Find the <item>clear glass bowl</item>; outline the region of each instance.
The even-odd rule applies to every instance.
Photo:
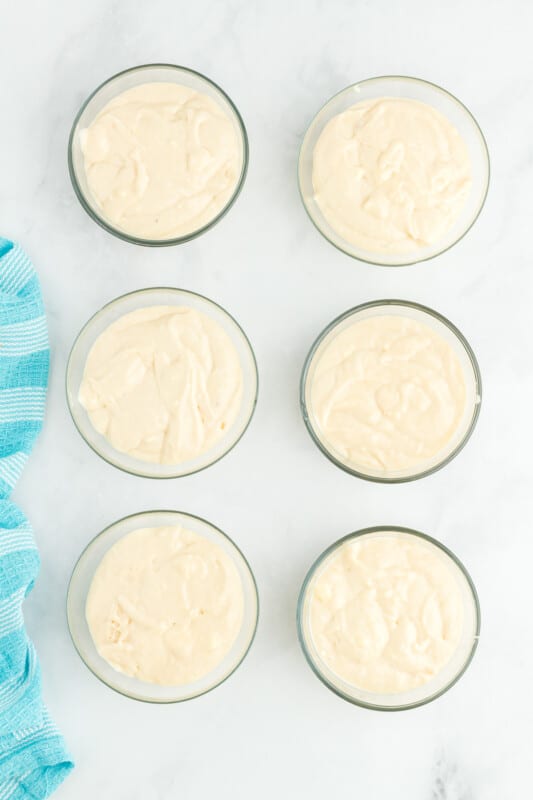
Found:
[[[487,145],[479,126],[469,110],[456,98],[448,92],[435,84],[416,78],[400,76],[386,76],[363,80],[346,88],[331,98],[316,115],[309,126],[303,140],[300,151],[298,169],[299,188],[304,206],[311,220],[322,235],[340,250],[361,261],[382,266],[403,266],[430,259],[444,252],[458,242],[470,229],[479,215],[484,204],[489,184],[490,166]],[[316,144],[324,128],[332,118],[359,102],[382,97],[398,97],[418,100],[434,107],[454,125],[468,146],[472,169],[472,187],[460,216],[444,238],[432,245],[412,252],[397,254],[375,253],[358,247],[347,241],[333,229],[322,213],[315,199],[312,181],[313,153]]]
[[[177,478],[195,473],[211,465],[223,457],[237,444],[249,425],[256,405],[258,388],[258,376],[256,359],[250,343],[245,333],[233,317],[219,305],[202,295],[176,288],[162,287],[135,291],[117,298],[106,305],[87,322],[76,339],[69,357],[66,374],[66,392],[69,409],[76,427],[88,445],[107,462],[124,471],[141,477],[158,478]],[[196,458],[176,465],[156,464],[140,460],[116,450],[106,438],[96,431],[91,422],[88,413],[79,401],[78,396],[88,355],[97,337],[112,323],[125,314],[141,308],[158,305],[187,306],[207,315],[221,326],[230,338],[239,355],[243,376],[243,396],[238,416],[225,435],[210,449]]]
[[[360,478],[383,483],[400,483],[424,477],[445,466],[462,450],[472,433],[480,413],[482,392],[481,375],[475,355],[464,336],[451,322],[434,310],[413,302],[398,300],[379,300],[360,305],[349,310],[332,321],[315,341],[305,360],[300,383],[300,405],[304,421],[313,440],[328,459],[341,469]],[[324,349],[336,335],[356,321],[383,315],[406,316],[428,326],[445,339],[455,352],[463,369],[467,394],[463,419],[446,447],[433,458],[424,462],[415,470],[400,470],[388,472],[367,469],[345,461],[322,437],[312,408],[311,389],[316,365]]]
[[[320,555],[307,574],[300,592],[297,609],[297,623],[299,640],[305,656],[312,670],[323,683],[337,695],[356,705],[375,710],[394,711],[411,709],[433,701],[451,688],[465,672],[473,657],[478,643],[480,628],[480,608],[477,593],[471,578],[464,566],[454,554],[441,543],[429,536],[409,528],[394,526],[380,526],[365,529],[352,533],[335,542]],[[310,620],[310,598],[316,578],[339,547],[356,538],[384,534],[416,537],[429,548],[436,548],[443,559],[449,563],[457,580],[464,603],[463,632],[461,640],[452,658],[431,681],[414,689],[399,693],[376,693],[361,689],[344,681],[323,662],[314,646]]]
[[[174,703],[194,698],[206,693],[224,682],[240,665],[249,651],[255,635],[259,611],[259,601],[255,578],[245,557],[232,540],[214,525],[199,517],[182,512],[161,510],[134,514],[112,524],[93,539],[79,557],[72,574],[67,593],[67,617],[69,629],[76,650],[88,668],[95,676],[112,689],[132,699],[154,703]],[[95,571],[108,550],[122,537],[141,527],[183,526],[219,545],[233,561],[241,578],[244,597],[244,614],[240,632],[231,650],[219,665],[207,675],[193,683],[172,687],[162,686],[145,682],[124,674],[116,670],[98,654],[89,630],[85,613],[87,597]]]
[[[167,64],[149,64],[130,68],[113,76],[100,85],[86,100],[77,114],[71,130],[68,147],[68,165],[73,188],[82,206],[92,219],[110,233],[130,243],[155,247],[179,244],[190,240],[204,233],[215,225],[229,210],[240,193],[247,173],[249,152],[247,135],[244,123],[237,109],[231,100],[219,86],[202,74],[182,66]],[[183,236],[166,239],[145,239],[134,236],[116,227],[105,217],[92,195],[87,183],[83,155],[80,143],[80,131],[88,127],[106,104],[118,95],[129,89],[148,82],[168,82],[180,84],[207,95],[218,104],[234,126],[240,146],[240,157],[241,165],[239,177],[232,195],[223,209],[205,225]]]

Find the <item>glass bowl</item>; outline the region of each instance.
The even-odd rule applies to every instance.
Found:
[[[101,84],[86,100],[76,116],[71,130],[68,147],[68,163],[70,176],[74,190],[82,206],[92,219],[110,233],[130,243],[155,247],[179,244],[190,240],[204,233],[215,225],[230,209],[242,189],[247,172],[249,151],[247,133],[242,119],[237,109],[231,100],[219,86],[202,74],[186,67],[168,64],[150,64],[137,66],[118,73]],[[80,142],[80,131],[90,125],[106,104],[118,95],[129,89],[148,82],[168,82],[180,84],[207,95],[218,104],[234,126],[240,146],[240,173],[233,193],[226,204],[216,216],[203,226],[182,236],[165,239],[148,239],[137,237],[116,227],[103,215],[88,186],[85,171],[83,155]]]
[[[246,430],[252,418],[257,399],[258,383],[257,363],[250,343],[245,333],[233,317],[219,305],[204,296],[182,289],[163,287],[140,290],[118,297],[106,305],[89,319],[74,342],[68,361],[66,373],[66,390],[68,406],[73,420],[82,437],[91,448],[107,462],[124,471],[141,477],[158,478],[174,478],[193,474],[213,464],[229,452],[238,442]],[[88,355],[97,337],[112,323],[125,314],[141,308],[158,305],[187,306],[207,315],[224,329],[238,353],[243,375],[243,392],[241,406],[237,417],[224,436],[209,450],[195,458],[176,465],[157,464],[141,460],[116,450],[107,439],[94,429],[87,412],[78,399],[78,395]]]
[[[303,583],[298,600],[297,613],[298,636],[306,659],[312,670],[323,683],[337,695],[356,705],[375,710],[394,711],[411,709],[433,701],[451,688],[465,672],[473,657],[478,643],[480,628],[480,608],[476,589],[470,576],[462,563],[449,549],[433,538],[410,528],[394,526],[378,526],[364,529],[350,534],[335,542],[322,553],[311,567]],[[361,689],[344,681],[325,664],[315,649],[310,622],[310,593],[317,577],[338,548],[350,541],[365,536],[385,536],[417,537],[424,545],[438,552],[451,568],[458,583],[464,603],[463,632],[461,639],[451,659],[433,679],[423,685],[407,691],[395,693],[377,693]]]
[[[154,703],[174,703],[194,698],[206,693],[224,682],[240,665],[249,651],[255,635],[258,620],[259,602],[255,578],[246,559],[238,547],[226,534],[202,518],[184,512],[160,510],[134,514],[117,521],[105,529],[92,540],[79,557],[72,574],[67,593],[67,617],[70,634],[75,648],[89,670],[100,680],[112,689],[132,699]],[[233,646],[221,663],[207,675],[192,683],[171,687],[148,683],[122,673],[116,670],[98,654],[88,627],[85,611],[87,597],[94,573],[106,553],[119,539],[140,527],[183,526],[219,545],[235,564],[241,579],[244,597],[244,611],[241,629]]]
[[[383,483],[400,483],[424,477],[445,466],[461,451],[472,434],[480,412],[482,391],[480,370],[475,355],[462,333],[448,320],[436,311],[417,303],[400,300],[380,300],[363,304],[350,309],[332,321],[319,336],[311,347],[304,364],[300,384],[300,405],[304,421],[313,440],[325,456],[341,469],[360,478]],[[452,347],[459,360],[464,374],[466,390],[465,410],[460,424],[447,446],[431,459],[421,463],[416,470],[405,469],[387,472],[367,469],[345,461],[322,437],[312,408],[311,389],[316,365],[324,349],[336,335],[356,321],[383,315],[394,315],[408,317],[428,326],[445,339]]]
[[[468,109],[455,97],[439,86],[417,78],[398,76],[386,76],[363,80],[346,88],[331,98],[314,117],[305,134],[300,151],[298,169],[299,189],[304,206],[312,222],[323,236],[338,249],[360,261],[383,266],[402,266],[416,263],[433,258],[447,250],[459,241],[473,225],[481,211],[488,191],[490,170],[488,149],[480,127]],[[312,181],[313,154],[315,146],[324,128],[332,118],[359,102],[382,97],[401,97],[420,101],[432,106],[452,123],[467,144],[472,166],[472,186],[463,209],[454,225],[442,239],[430,246],[406,253],[392,254],[375,253],[358,247],[347,241],[333,229],[316,203]]]

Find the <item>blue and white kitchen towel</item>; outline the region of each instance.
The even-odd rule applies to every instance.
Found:
[[[0,800],[40,800],[46,798],[62,782],[73,766],[62,739],[42,702],[40,670],[34,648],[25,631],[22,610],[23,600],[31,589],[39,569],[39,557],[30,525],[20,510],[8,499],[42,426],[49,367],[49,350],[46,321],[38,279],[29,259],[18,245],[0,237]]]

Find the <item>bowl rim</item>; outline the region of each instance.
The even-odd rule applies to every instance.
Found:
[[[177,287],[155,286],[130,291],[116,297],[106,303],[89,317],[75,337],[68,356],[65,372],[65,390],[67,405],[72,420],[78,432],[83,440],[95,454],[99,456],[103,461],[125,473],[138,477],[156,480],[172,480],[186,477],[199,473],[217,463],[234,449],[249,428],[257,406],[259,387],[259,371],[255,353],[247,334],[235,318],[222,306],[205,295],[190,290]],[[94,322],[112,307],[135,295],[146,295],[156,292],[168,292],[191,296],[205,301],[223,313],[235,325],[250,353],[252,366],[252,375],[255,382],[254,398],[250,408],[248,419],[237,437],[228,448],[213,460],[192,470],[176,474],[160,475],[154,474],[149,471],[141,471],[130,468],[103,454],[97,446],[87,438],[79,426],[71,404],[71,372],[74,352],[82,335],[89,327]],[[116,449],[112,448],[119,456],[124,455]],[[152,463],[146,462],[147,466]]]
[[[471,664],[479,642],[481,626],[481,611],[478,593],[470,574],[460,559],[446,545],[429,535],[409,527],[394,525],[378,525],[357,530],[340,538],[327,547],[314,561],[306,574],[298,596],[296,618],[298,638],[305,658],[312,671],[326,687],[339,697],[352,704],[370,710],[392,712],[414,709],[427,704],[442,696],[458,682]],[[438,691],[423,699],[399,705],[385,705],[357,699],[345,692],[329,680],[320,669],[309,650],[303,628],[303,613],[308,588],[317,571],[325,560],[337,549],[348,541],[370,534],[376,533],[399,533],[415,536],[435,546],[451,559],[463,574],[472,596],[476,622],[472,645],[464,664],[451,680]]]
[[[299,148],[297,164],[297,181],[301,202],[311,222],[324,239],[341,252],[356,260],[369,265],[390,268],[406,267],[432,260],[447,252],[462,240],[470,231],[479,217],[485,205],[491,180],[491,169],[490,156],[486,139],[480,126],[475,117],[468,107],[451,92],[436,83],[417,77],[398,74],[394,75],[381,75],[364,79],[348,85],[331,96],[316,112],[307,126]],[[455,102],[466,114],[471,120],[480,140],[481,150],[483,154],[487,172],[486,181],[479,206],[476,213],[460,235],[445,247],[432,254],[394,263],[385,263],[379,259],[379,252],[372,256],[371,251],[361,251],[368,253],[368,257],[354,254],[349,248],[348,243],[345,247],[329,238],[320,226],[309,208],[303,193],[301,178],[303,156],[308,137],[318,116],[336,99],[342,95],[351,91],[358,87],[363,87],[373,83],[390,80],[418,84],[434,90]]]
[[[317,337],[314,341],[305,359],[300,379],[300,410],[307,429],[312,439],[322,453],[334,464],[345,472],[353,476],[376,483],[389,484],[405,483],[426,477],[440,470],[452,461],[463,449],[472,435],[480,414],[482,402],[482,379],[478,361],[468,341],[458,328],[446,317],[433,309],[418,302],[395,299],[384,299],[366,302],[353,307],[342,313],[330,322]],[[476,398],[471,419],[463,437],[443,460],[418,473],[392,477],[381,475],[370,475],[343,462],[328,450],[313,427],[308,410],[306,398],[306,387],[309,371],[315,355],[319,347],[328,335],[343,321],[368,309],[389,306],[398,306],[412,309],[427,314],[446,326],[457,339],[467,355],[472,368],[475,381]]]
[[[181,65],[155,62],[137,65],[123,70],[106,79],[93,90],[82,104],[75,116],[69,135],[67,152],[68,168],[71,183],[79,202],[91,219],[107,232],[128,243],[150,247],[161,247],[178,245],[195,239],[215,226],[227,213],[234,204],[241,192],[247,175],[249,160],[249,142],[246,128],[242,117],[235,104],[225,91],[214,81],[199,71]],[[154,69],[168,69],[187,73],[206,82],[222,95],[234,115],[241,137],[243,154],[241,171],[232,194],[225,206],[208,222],[201,227],[181,236],[164,239],[151,239],[139,237],[120,230],[114,226],[92,208],[80,186],[74,165],[72,153],[74,140],[78,129],[79,120],[89,104],[104,87],[129,74]]]
[[[67,588],[65,607],[68,628],[71,641],[79,657],[88,670],[103,684],[116,693],[133,700],[149,704],[162,705],[170,705],[189,701],[205,695],[209,693],[227,681],[242,664],[249,652],[255,639],[259,622],[260,602],[256,578],[248,560],[240,548],[231,537],[216,525],[202,517],[191,513],[174,509],[153,509],[129,514],[107,525],[86,544],[77,559],[71,573]],[[71,624],[70,601],[73,584],[78,566],[94,545],[117,526],[134,519],[148,515],[170,515],[168,514],[192,519],[202,523],[214,530],[231,544],[243,560],[243,564],[249,572],[255,603],[255,618],[248,643],[232,669],[216,683],[202,691],[182,698],[172,699],[154,699],[135,695],[109,683],[86,661],[78,645],[74,631],[75,626]],[[124,674],[117,671],[117,675]]]

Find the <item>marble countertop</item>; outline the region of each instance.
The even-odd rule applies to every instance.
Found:
[[[533,341],[529,328],[533,290],[531,223],[533,99],[530,32],[533,24],[533,5],[524,0],[429,3],[422,0],[344,0],[293,2],[247,0],[129,3],[124,0],[7,3],[2,12],[0,162],[0,232],[24,245],[40,273],[48,311],[53,358],[46,428],[13,496],[32,520],[42,556],[41,574],[24,610],[42,662],[45,698],[75,757],[77,768],[55,795],[60,800],[138,800],[332,797],[336,800],[512,800],[529,794],[530,730],[533,706],[527,687],[532,674],[533,644],[529,611],[532,561],[530,455]],[[251,560],[260,587],[262,610],[256,642],[240,670],[218,690],[188,703],[166,707],[143,705],[117,695],[92,677],[71,646],[65,618],[65,593],[72,566],[86,543],[107,524],[134,511],[171,507],[205,516],[233,536]],[[211,296],[237,317],[254,343],[260,370],[260,397],[254,421],[238,447],[206,472],[182,480],[155,482],[122,474],[92,454],[71,423],[64,397],[65,362],[74,337],[89,316],[106,301],[129,290],[157,284],[181,286]],[[472,109],[486,135],[492,159],[492,182],[486,207],[472,231],[455,248],[434,261],[401,269],[371,267],[337,252],[314,230],[300,203],[296,181],[296,154],[306,126],[323,101],[350,82],[379,74],[407,74],[429,79],[451,90]],[[337,537],[364,526],[395,523],[420,529],[444,541],[466,563],[477,585],[482,607],[482,635],[477,655],[463,679],[443,698],[415,711],[387,715],[352,707],[329,692],[308,669],[296,640],[295,605],[300,584],[313,558]],[[468,337],[480,361],[484,384],[483,410],[472,440],[456,460],[434,476],[409,484],[388,487],[360,481],[333,467],[314,446],[300,418],[297,389],[303,359],[315,335],[336,315],[356,303],[389,296],[419,301],[447,315]],[[209,234],[180,247],[149,250],[121,242],[96,226],[82,210],[70,186],[65,158],[69,128],[82,101],[101,81],[123,68],[153,60],[185,64],[212,77],[231,95],[245,119],[252,149],[246,187],[231,212]]]

